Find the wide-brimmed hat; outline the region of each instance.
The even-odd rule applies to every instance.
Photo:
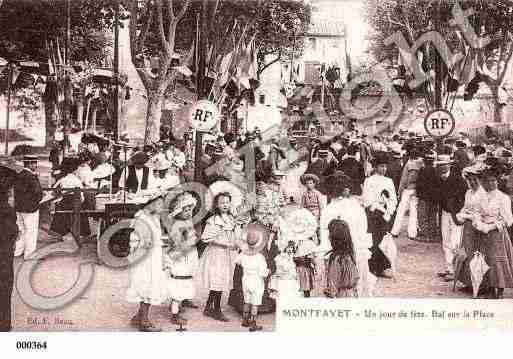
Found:
[[[157,156],[152,159],[150,164],[148,165],[155,171],[161,171],[168,170],[172,165],[170,161],[165,158],[165,156],[161,155],[163,156]]]
[[[436,161],[434,162],[435,166],[451,165],[455,162],[452,160],[450,155],[438,155],[438,157]]]
[[[23,157],[23,163],[26,164],[34,163],[38,163],[38,157],[36,156],[30,155],[26,155],[24,156]]]
[[[22,171],[24,168],[21,164],[16,161],[13,157],[2,155],[0,155],[0,167],[4,167],[9,169],[18,173]]]
[[[377,153],[376,153],[372,161],[373,166],[376,167],[383,164],[387,165],[389,163],[390,159],[389,155],[385,152],[379,152]]]
[[[480,176],[485,170],[487,166],[481,163],[477,163],[479,164],[474,164],[474,165],[463,168],[462,173],[463,178],[467,178],[472,175],[476,176]]]
[[[62,162],[58,169],[62,173],[66,175],[66,174],[70,174],[74,172],[79,168],[80,164],[78,157],[65,157]]]
[[[317,186],[320,182],[320,180],[318,176],[314,174],[310,173],[306,173],[308,174],[303,174],[300,178],[300,183],[305,186],[308,181],[313,181]]]
[[[197,203],[197,199],[190,193],[188,192],[185,192],[178,194],[174,199],[172,208],[170,208],[170,216],[173,217],[183,212],[184,209],[189,206],[196,206],[198,202]]]
[[[253,254],[260,253],[265,247],[269,238],[269,231],[263,226],[259,224],[251,223],[246,227],[245,234],[244,248],[242,248],[242,252],[246,254]]]
[[[234,184],[230,182],[226,181],[217,181],[209,186],[209,190],[206,195],[206,204],[207,210],[212,210],[215,205],[212,201],[221,193],[228,193],[231,198],[231,203],[234,210],[238,208],[243,203],[244,199],[244,195],[238,187]]]
[[[96,179],[102,179],[110,176],[116,172],[115,167],[108,163],[103,163],[99,165],[93,170],[92,171],[93,177]]]
[[[144,152],[140,151],[138,152],[137,152],[130,158],[129,163],[131,165],[144,165],[148,162],[150,158],[148,154]]]

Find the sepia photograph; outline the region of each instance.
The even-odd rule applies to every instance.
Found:
[[[513,298],[513,1],[503,0],[0,0],[0,332],[275,332],[280,316],[280,303],[352,303],[360,298],[441,299],[507,303]],[[493,312],[480,311],[474,319],[493,318]]]

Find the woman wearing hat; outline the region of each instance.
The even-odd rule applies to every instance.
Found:
[[[180,184],[179,177],[172,173],[168,173],[171,167],[171,162],[167,160],[163,154],[155,157],[151,164],[151,167],[153,171],[154,183],[155,188],[166,190],[173,188]]]
[[[435,154],[430,151],[423,154],[423,165],[419,172],[417,182],[417,196],[419,200],[418,205],[418,234],[417,239],[424,242],[435,242],[440,240],[439,219],[438,221],[439,213],[438,203],[439,201],[439,185],[440,179],[434,166]]]
[[[119,182],[119,188],[123,189],[131,193],[138,193],[141,191],[155,188],[154,185],[154,178],[150,168],[146,165],[150,158],[145,152],[139,151],[132,156],[127,167],[122,172]]]
[[[479,208],[479,213],[473,220],[473,227],[479,232],[479,236],[484,246],[485,259],[490,268],[488,274],[490,285],[494,290],[494,298],[503,299],[504,288],[513,288],[513,247],[510,240],[508,230],[513,224],[513,216],[511,210],[511,202],[510,198],[498,189],[498,179],[501,174],[501,170],[497,166],[493,166],[484,171],[480,178],[480,181],[486,193],[485,200],[480,203]]]
[[[136,213],[134,223],[134,232],[132,232],[130,239],[130,252],[138,258],[142,258],[137,264],[130,267],[130,283],[126,293],[126,300],[131,303],[139,304],[139,308],[136,314],[131,320],[131,325],[143,332],[157,332],[162,330],[152,323],[149,318],[149,313],[151,305],[162,305],[166,298],[167,280],[164,270],[163,255],[163,249],[164,243],[162,239],[161,214],[164,208],[164,200],[160,194],[155,196],[143,206],[145,207]]]
[[[391,278],[392,276],[390,262],[379,247],[384,237],[389,231],[392,224],[391,220],[397,205],[397,199],[394,185],[392,179],[385,176],[387,169],[388,157],[386,153],[379,153],[374,156],[373,165],[375,169],[374,174],[367,178],[364,183],[362,196],[365,209],[367,214],[369,231],[372,235],[373,244],[371,249],[372,255],[369,261],[369,267],[371,272],[376,275]]]
[[[463,224],[462,242],[461,244],[466,256],[461,266],[459,273],[456,273],[456,279],[463,283],[471,292],[472,290],[472,283],[470,269],[470,263],[476,250],[484,255],[485,249],[480,239],[479,232],[473,227],[472,222],[479,214],[480,205],[486,201],[486,192],[482,187],[479,178],[485,167],[478,164],[463,169],[462,174],[468,185],[468,189],[465,195],[465,200],[463,208],[458,213],[456,217],[459,222]],[[485,280],[481,285],[481,289],[486,289],[489,282]]]
[[[327,252],[331,250],[329,231],[329,225],[332,220],[337,219],[345,221],[349,227],[356,256],[356,263],[360,277],[357,287],[359,296],[367,297],[372,295],[372,288],[376,278],[369,272],[369,260],[371,256],[370,248],[372,247],[372,240],[368,230],[368,223],[365,211],[360,201],[351,194],[351,190],[352,182],[350,178],[338,172],[329,179],[332,184],[331,194],[333,199],[330,203],[321,213],[320,229],[321,239],[321,250]]]
[[[62,198],[55,206],[56,212],[52,220],[50,227],[50,231],[63,237],[69,234],[72,234],[73,224],[73,215],[66,213],[57,213],[57,211],[68,211],[73,210],[76,200],[79,200],[82,206],[84,198],[83,194],[74,192],[66,193],[66,190],[75,189],[81,189],[84,187],[82,182],[75,173],[79,167],[79,162],[78,158],[72,157],[68,157],[63,160],[60,169],[63,177],[57,181],[53,187],[62,190],[63,194]],[[81,216],[80,223],[80,236],[90,236],[91,232],[87,216]]]

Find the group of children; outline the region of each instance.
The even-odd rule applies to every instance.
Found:
[[[198,308],[191,302],[195,298],[198,279],[209,294],[204,311],[204,315],[223,322],[229,321],[221,311],[222,292],[229,292],[233,287],[235,264],[242,266],[242,292],[244,300],[242,325],[252,331],[263,330],[256,322],[259,307],[262,303],[264,292],[268,289],[272,297],[309,296],[314,287],[317,272],[316,257],[319,247],[317,233],[308,238],[285,238],[286,244],[274,261],[276,270],[271,274],[268,259],[262,253],[270,238],[269,231],[258,224],[241,222],[231,213],[232,201],[230,193],[219,193],[214,199],[213,215],[207,220],[201,238],[206,245],[202,255],[198,255],[197,245],[200,239],[194,226],[193,218],[198,202],[192,194],[185,192],[174,198],[173,202],[161,204],[171,209],[169,215],[163,220],[150,221],[153,230],[160,228],[162,240],[160,254],[140,268],[134,268],[139,273],[132,277],[132,301],[147,305],[170,303],[171,322],[182,327],[188,321],[180,315],[183,307]],[[333,220],[329,228],[332,249],[326,257],[326,295],[330,297],[356,296],[356,285],[359,280],[355,262],[355,254],[348,225],[340,220]],[[154,326],[146,319],[143,329],[151,330]],[[316,212],[314,224],[317,220],[320,212]],[[160,300],[152,300],[158,294]],[[313,186],[309,185],[307,193]],[[163,224],[162,229],[158,222]]]

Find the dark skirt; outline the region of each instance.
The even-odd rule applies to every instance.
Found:
[[[13,288],[14,278],[13,262],[14,256],[14,244],[15,238],[10,238],[5,235],[0,235],[0,310],[0,332],[7,332],[11,330],[11,301]]]
[[[312,259],[305,257],[299,257],[295,259],[298,277],[299,282],[301,291],[310,291],[314,289],[314,284],[315,272],[313,267],[313,263]]]
[[[490,268],[489,273],[490,286],[497,288],[513,288],[513,247],[507,230],[494,230],[487,234],[480,233],[479,235],[483,243],[485,251],[485,259]]]
[[[385,221],[381,212],[377,211],[371,212],[367,210],[368,226],[368,232],[372,234],[373,245],[371,248],[371,257],[369,260],[369,271],[375,275],[381,276],[384,271],[391,268],[391,263],[379,247],[384,237],[390,230],[391,224]]]
[[[439,211],[438,206],[434,202],[422,200],[419,199],[418,206],[418,226],[419,230],[417,240],[424,242],[441,242],[441,234],[439,220]]]
[[[471,221],[466,221],[463,227],[462,240],[462,247],[465,251],[466,257],[463,262],[457,279],[467,287],[471,287],[472,283],[470,269],[470,263],[475,252],[479,252],[484,255],[486,254],[486,247],[480,232],[477,231],[472,225]],[[490,287],[489,275],[489,271],[485,276],[480,286],[480,291],[486,291]]]
[[[50,226],[50,231],[58,234],[62,236],[72,233],[73,223],[73,214],[63,213],[55,213]],[[60,202],[56,204],[55,211],[66,211],[73,210],[73,196],[65,196]],[[80,236],[91,236],[91,231],[87,215],[80,215]],[[84,208],[83,204],[81,208]]]

